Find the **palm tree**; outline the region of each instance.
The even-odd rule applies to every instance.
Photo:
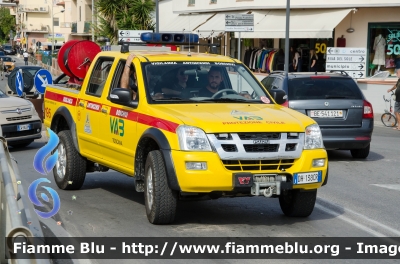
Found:
[[[111,42],[114,43],[118,41],[118,30],[153,30],[155,25],[151,14],[154,12],[155,6],[154,0],[99,0],[97,3],[97,11],[99,24],[95,30],[97,36],[104,36],[110,38]]]

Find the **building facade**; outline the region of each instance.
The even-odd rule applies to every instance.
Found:
[[[51,50],[54,44],[54,49],[58,49],[67,41],[73,39],[92,39],[91,27],[92,21],[92,7],[93,0],[13,0],[9,2],[17,4],[10,8],[11,14],[16,16],[16,35],[14,39],[15,44],[27,49],[37,50],[37,48]]]
[[[295,49],[300,48],[303,54],[305,63],[303,69],[309,68],[309,49],[316,49],[320,71],[325,71],[325,61],[327,53],[327,47],[363,47],[367,49],[367,77],[378,71],[388,70],[394,76],[394,61],[400,54],[400,0],[342,0],[330,1],[308,0],[291,0],[290,27],[290,46]],[[254,32],[240,32],[241,41],[240,60],[244,59],[246,49],[253,48],[282,49],[285,45],[286,9],[286,0],[267,1],[263,0],[165,0],[160,2],[160,9],[164,11],[160,13],[160,31],[191,32],[199,34],[203,41],[220,44],[219,53],[238,58],[238,32],[225,32],[225,14],[254,14]]]

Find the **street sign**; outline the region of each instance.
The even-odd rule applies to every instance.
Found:
[[[225,31],[228,32],[254,32],[254,14],[226,14],[225,17]]]
[[[126,43],[143,43],[145,42],[141,41],[140,36],[142,33],[154,32],[150,30],[120,30],[119,29],[118,34],[119,43],[123,42]]]
[[[333,71],[343,71],[347,73],[347,74],[355,79],[361,78],[365,78],[366,74],[366,69],[369,67],[366,64],[366,60],[367,48],[353,48],[351,47],[347,48],[327,47],[326,66],[326,72]]]
[[[18,72],[17,70],[16,77],[16,89],[18,96],[22,96],[23,95],[24,85],[22,73],[22,69],[21,68]]]
[[[365,48],[342,48],[332,47],[328,47],[327,50],[327,55],[364,55],[364,57],[367,53],[367,49]]]
[[[34,79],[34,83],[37,91],[42,94],[46,93],[45,92],[45,89],[48,84],[53,84],[52,76],[50,72],[48,70],[44,69],[40,69],[35,75]]]
[[[37,47],[40,47],[41,46],[41,42],[39,41],[37,41],[36,44]]]

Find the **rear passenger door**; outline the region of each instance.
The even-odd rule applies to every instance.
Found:
[[[101,97],[102,91],[107,84],[107,78],[114,59],[106,57],[99,57],[96,62],[90,77],[86,87],[85,93],[79,98],[76,116],[77,116],[77,124],[79,136],[79,144],[82,152],[92,157],[97,157],[101,158],[102,156],[101,148],[99,144],[99,140],[101,132],[104,128],[104,124],[100,123],[101,112]]]

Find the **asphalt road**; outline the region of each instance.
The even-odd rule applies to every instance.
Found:
[[[309,218],[287,218],[282,213],[277,199],[270,199],[262,197],[230,198],[209,201],[179,202],[175,224],[156,226],[149,223],[145,213],[143,193],[135,192],[133,179],[116,172],[93,173],[87,174],[86,180],[81,190],[75,191],[60,191],[54,183],[53,174],[46,176],[52,183],[47,185],[57,190],[61,200],[61,208],[58,214],[46,222],[47,227],[55,234],[59,236],[69,235],[75,237],[182,237],[186,236],[201,237],[321,237],[361,237],[400,236],[400,212],[399,208],[400,194],[400,181],[398,167],[400,160],[400,132],[382,126],[376,121],[369,157],[365,160],[353,160],[349,151],[329,151],[330,174],[328,184],[319,190],[316,207]],[[20,173],[23,179],[22,185],[27,190],[31,182],[44,176],[34,170],[32,163],[35,153],[47,142],[45,137],[23,149],[9,149],[18,162]],[[194,263],[201,262],[234,263],[245,262],[241,260],[214,260],[212,261],[190,261]],[[353,263],[365,263],[365,260],[340,261],[342,262]],[[321,261],[302,260],[302,263],[320,263]],[[187,259],[180,261],[167,261],[171,263],[187,263]],[[109,260],[97,260],[93,263],[109,263]],[[283,260],[273,262],[286,263],[291,261]],[[385,262],[390,263],[394,261],[379,261],[379,263]],[[252,263],[265,262],[251,260]],[[377,263],[371,259],[368,263]],[[133,263],[127,260],[123,263]],[[147,262],[146,260],[134,262]],[[57,220],[62,225],[57,225]]]

